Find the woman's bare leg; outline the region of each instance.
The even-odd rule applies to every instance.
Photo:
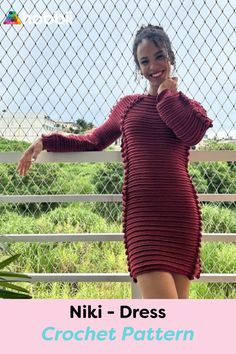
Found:
[[[174,279],[175,284],[179,299],[188,299],[189,297],[189,290],[191,282],[191,280],[186,276],[181,274],[173,273],[172,274],[172,275]]]
[[[142,298],[147,299],[178,299],[178,295],[174,279],[170,272],[159,271],[150,272],[141,274],[137,276],[137,281],[141,292]]]

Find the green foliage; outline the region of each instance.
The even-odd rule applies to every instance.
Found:
[[[190,295],[190,299],[236,299],[236,285],[235,283],[227,284],[216,283],[212,283],[196,282],[198,283],[193,283],[191,284]]]
[[[208,183],[206,178],[205,177],[198,168],[195,163],[194,164],[190,164],[188,170],[191,177],[193,183],[198,193],[205,193],[208,187]]]
[[[104,163],[97,169],[91,181],[95,186],[95,194],[122,194],[123,177],[124,173],[123,167],[121,163]],[[117,203],[110,202],[106,203],[98,202],[95,205],[94,211],[100,214],[106,218],[108,222],[116,221],[117,222],[121,222],[121,205]]]
[[[84,119],[77,119],[76,124],[78,128],[76,130],[75,127],[69,129],[71,133],[78,134],[84,133],[89,130],[94,128],[93,122],[92,124],[91,122],[87,123]]]
[[[105,228],[105,221],[101,217],[94,213],[89,210],[88,206],[86,207],[84,202],[83,205],[74,204],[62,209],[63,208],[58,208],[52,212],[48,213],[47,218],[52,225],[56,226],[57,233],[64,230],[68,230],[68,227],[72,227],[75,232],[82,233],[96,232],[91,230],[96,230],[98,225],[102,226],[101,223],[103,222]]]
[[[202,267],[203,273],[236,273],[236,265],[235,261],[236,257],[236,245],[223,242],[204,242],[201,251]],[[236,213],[235,208],[232,210],[217,206],[204,205],[202,208],[203,218],[204,232],[209,233],[236,233]],[[236,294],[235,288],[235,284],[222,284],[221,288],[220,284],[208,283],[210,284],[199,285],[200,291],[198,295],[202,298],[235,298]]]
[[[73,163],[68,164],[66,163],[58,163],[59,171],[57,181],[57,185],[60,186],[60,193],[67,194],[89,194],[94,192],[94,186],[91,182],[92,176],[98,168],[96,163],[79,163],[81,164]]]
[[[236,163],[235,161],[230,161],[226,162],[203,162],[195,163],[196,167],[201,173],[201,174],[206,180],[209,187],[208,191],[205,193],[211,193],[215,192],[222,193],[235,193]],[[236,144],[228,142],[222,142],[212,141],[208,140],[204,145],[199,147],[199,150],[209,150],[207,151],[213,150],[217,151],[218,150],[236,150]]]
[[[200,162],[195,164],[198,166],[196,166],[201,175],[207,182],[207,186],[206,193],[236,193],[236,176],[235,171],[232,171],[232,167],[227,164],[227,162]]]
[[[189,172],[192,178],[194,184],[198,193],[215,194],[217,193],[222,194],[236,194],[236,161],[231,161],[225,162],[217,161],[215,162],[194,162],[189,165]],[[236,150],[236,144],[232,143],[228,143],[213,141],[206,141],[203,145],[199,147],[199,150]],[[235,208],[233,204],[229,202],[219,202],[218,205],[229,209],[233,209]],[[202,204],[206,204],[209,202],[205,202]]]
[[[123,167],[121,163],[105,163],[102,165],[97,169],[92,181],[96,186],[96,192],[101,194],[105,192],[106,193],[110,194],[115,193],[121,193],[122,189],[123,179]]]
[[[207,205],[203,205],[202,210],[203,216],[202,216],[204,227],[204,232],[211,233],[217,232],[222,233],[236,233],[236,213],[235,208],[231,210],[226,208],[224,208],[217,206]]]
[[[198,150],[208,151],[225,150],[236,150],[236,144],[234,143],[220,141],[208,140],[203,143],[205,144],[200,146],[199,145]]]
[[[124,299],[131,298],[131,293],[130,284],[126,283],[60,283],[40,283],[32,289],[32,293],[35,298],[44,299],[107,299]]]
[[[30,144],[29,143],[15,140],[10,140],[0,137],[0,152],[17,152],[22,151],[22,152],[26,150]]]
[[[120,232],[121,228],[120,224],[113,223],[112,225],[108,225],[107,220],[93,212],[90,203],[72,203],[63,208],[61,206],[47,213],[39,215],[37,218],[27,215],[21,215],[15,212],[6,211],[0,218],[0,234],[12,234],[22,233],[26,234],[37,233],[35,234],[44,233],[62,233],[69,232],[73,233],[100,232]]]
[[[12,278],[13,281],[17,279],[25,279],[26,282],[30,277],[24,274],[16,273],[7,270],[3,270],[3,269],[8,266],[17,259],[18,259],[20,255],[16,254],[0,262],[0,298],[11,299],[30,299],[31,297],[28,290],[23,288],[23,287],[12,284],[13,283],[6,279],[11,278]]]
[[[54,164],[37,164],[33,165],[28,175],[23,177],[19,175],[16,171],[16,166],[13,164],[0,164],[0,193],[3,194],[12,195],[16,194],[23,195],[28,195],[57,194],[56,183],[58,176],[58,167]],[[56,203],[52,204],[49,207],[48,203],[20,203],[14,205],[10,204],[3,207],[9,210],[16,210],[23,213],[34,214],[41,212],[44,212],[56,207],[57,205]]]
[[[204,273],[236,273],[236,266],[235,262],[236,256],[236,246],[229,247],[229,245],[223,242],[218,242],[216,247],[212,247],[212,242],[204,242],[204,247],[202,247],[202,265]]]

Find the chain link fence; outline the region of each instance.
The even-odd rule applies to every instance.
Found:
[[[235,75],[235,7],[232,1],[167,1],[76,1],[27,1],[7,2],[1,3],[0,52],[1,69],[0,102],[0,153],[24,151],[30,143],[43,133],[62,131],[80,134],[103,123],[116,101],[122,96],[136,92],[144,93],[147,89],[146,83],[136,77],[134,61],[132,55],[132,43],[135,33],[141,26],[149,23],[162,26],[171,39],[177,62],[176,74],[179,78],[179,90],[201,102],[214,122],[214,127],[209,130],[200,144],[191,148],[197,150],[236,150]],[[0,206],[1,213],[0,230],[1,235],[17,234],[104,233],[121,233],[121,202],[21,202],[2,202]],[[0,163],[0,192],[1,196],[89,194],[121,194],[124,166],[119,162],[61,163],[35,164],[27,177],[20,177],[16,172],[16,163]],[[11,253],[21,253],[21,258],[13,270],[31,273],[112,273],[127,272],[124,246],[122,242],[54,242],[26,243],[9,243]],[[70,283],[58,282],[27,285],[35,298],[130,298],[130,288],[128,283]],[[223,194],[234,195],[236,191],[236,161],[217,161],[213,162],[194,162],[188,167],[198,194]],[[236,199],[232,198],[227,201],[201,201],[204,233],[236,233]],[[214,241],[203,241],[202,246],[202,272],[236,274],[236,247],[234,242]],[[236,283],[210,283],[192,282],[190,298],[236,298]],[[13,9],[22,23],[17,25],[2,24],[8,18],[14,20]],[[117,141],[105,150],[120,151],[120,141]],[[6,250],[2,250],[1,257],[5,258]]]

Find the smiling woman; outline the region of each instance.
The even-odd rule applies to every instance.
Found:
[[[140,30],[138,30],[133,44],[133,53],[136,67],[136,71],[140,73],[143,76],[149,81],[150,85],[149,93],[153,95],[157,95],[157,89],[161,82],[162,82],[169,77],[171,70],[172,65],[174,70],[176,65],[174,52],[173,52],[169,38],[165,32],[164,32],[162,27],[149,25],[147,26],[142,26]],[[158,82],[153,80],[155,78],[159,78]]]
[[[109,117],[103,124],[87,134],[82,135],[70,134],[66,135],[59,133],[45,134],[29,147],[19,162],[18,170],[21,175],[25,176],[32,164],[32,158],[37,159],[38,154],[43,150],[50,152],[99,151],[103,150],[114,142],[122,135],[121,152],[125,173],[122,191],[122,216],[124,240],[128,269],[133,280],[138,283],[143,298],[188,298],[190,282],[194,277],[199,278],[201,270],[200,255],[201,231],[201,216],[198,198],[187,169],[190,147],[200,142],[208,128],[214,125],[205,110],[200,104],[177,90],[177,78],[170,77],[171,67],[175,65],[175,58],[167,36],[161,27],[149,25],[140,29],[136,35],[133,48],[135,61],[138,68],[150,84],[149,94],[131,94],[121,98],[112,109]]]

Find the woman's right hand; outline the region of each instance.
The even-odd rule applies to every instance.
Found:
[[[169,60],[167,67],[165,80],[162,82],[158,88],[157,94],[159,95],[160,93],[166,89],[168,89],[175,93],[177,93],[178,77],[170,77],[171,68],[171,64]]]
[[[40,138],[30,145],[21,158],[18,164],[17,169],[18,173],[22,176],[25,176],[27,173],[32,164],[37,158],[39,154],[43,149],[43,145],[42,138]]]

